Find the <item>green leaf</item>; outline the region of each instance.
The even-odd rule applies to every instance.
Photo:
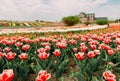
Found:
[[[118,80],[119,81],[120,81],[120,79]]]
[[[64,59],[66,60],[60,61],[60,64],[56,64],[55,66],[54,62],[52,62],[52,66],[53,66],[55,73],[56,71],[56,76],[60,78],[61,77],[63,72],[67,69],[68,59]]]
[[[92,80],[93,81],[100,81],[95,77],[93,75]]]
[[[64,77],[62,77],[58,79],[61,81],[64,81]]]
[[[31,64],[30,66],[35,73],[37,74],[42,68],[39,67],[39,66]]]
[[[92,75],[93,71],[97,70],[99,66],[98,64],[98,60],[96,59],[92,59],[88,60],[90,61],[87,66],[89,67],[86,67],[86,71],[90,79],[92,79]]]
[[[57,72],[57,76],[60,77],[61,77],[62,73],[66,70],[67,62],[68,64],[68,59],[67,59],[62,62],[61,63],[58,67]]]
[[[77,81],[86,81],[85,76],[84,77],[81,73],[77,72],[73,72],[71,76],[71,77],[75,77],[79,80]]]
[[[18,73],[21,78],[25,81],[26,81],[29,71],[30,70],[28,66],[20,66],[19,64],[18,69]]]
[[[4,64],[5,64],[4,59],[0,59],[0,74],[2,72]]]
[[[118,68],[118,73],[120,73],[120,68]]]

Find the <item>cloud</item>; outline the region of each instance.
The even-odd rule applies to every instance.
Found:
[[[95,9],[97,10],[95,10],[97,15],[95,16],[106,16],[110,18],[108,19],[116,19],[120,18],[120,10],[119,12],[120,6],[118,5],[112,4],[114,5],[104,5],[104,6],[99,8],[99,10]]]
[[[97,12],[95,13],[100,12],[99,9],[99,7],[102,12],[103,10],[105,14],[106,12],[106,11],[101,9],[105,8],[106,8],[106,9],[110,7],[110,8],[112,7],[108,6],[101,7],[101,5],[109,2],[109,0],[0,0],[0,19],[5,19],[9,20],[7,19],[18,20],[35,20],[37,19],[42,20],[59,21],[62,17],[70,15],[77,15],[81,12],[83,11],[88,12],[94,12],[92,13]],[[115,13],[119,13],[119,11],[113,10]]]

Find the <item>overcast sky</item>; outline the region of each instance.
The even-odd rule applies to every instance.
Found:
[[[102,17],[106,16],[110,19],[115,19],[120,18],[120,0],[0,0],[0,19],[7,20],[38,20],[36,19],[40,20],[53,21],[57,21],[61,20],[61,18],[66,16],[73,15],[77,15],[81,12],[91,13],[95,13],[96,17]]]

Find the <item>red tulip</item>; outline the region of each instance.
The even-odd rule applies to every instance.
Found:
[[[73,50],[75,53],[79,50],[77,48],[73,48]]]
[[[94,51],[89,51],[87,55],[88,58],[94,58],[95,56]]]
[[[35,38],[34,41],[34,43],[38,44],[39,43],[39,39],[37,38]]]
[[[80,50],[83,52],[86,52],[87,51],[87,47],[85,45],[81,45],[83,46],[80,46]]]
[[[112,50],[107,50],[107,51],[109,55],[113,55],[114,53],[114,51]]]
[[[72,38],[78,40],[80,37],[77,35],[73,35]],[[71,37],[70,35],[69,37]]]
[[[62,42],[60,44],[60,48],[66,48],[66,43]]]
[[[60,56],[61,53],[59,49],[56,49],[53,53],[56,57]]]
[[[52,39],[53,44],[54,43],[57,43],[59,41],[55,39]]]
[[[40,70],[36,79],[36,81],[46,81],[51,78],[51,74],[47,73],[45,70],[41,70],[41,72]]]
[[[105,50],[110,50],[112,48],[110,46],[106,45],[105,48]]]
[[[80,43],[80,46],[85,46],[85,43]]]
[[[112,37],[112,38],[116,39],[115,38],[118,36],[113,34]]]
[[[116,38],[115,40],[116,44],[120,44],[120,38]]]
[[[25,51],[27,51],[30,47],[30,45],[24,45],[23,47],[22,45],[22,49]]]
[[[110,78],[105,81],[117,81],[115,79],[111,78]]]
[[[99,45],[99,49],[105,49],[105,46],[107,46],[103,43]]]
[[[8,69],[10,70],[4,70],[2,74],[0,74],[0,81],[12,81],[13,77],[14,79],[14,74],[12,69]]]
[[[75,55],[78,60],[84,60],[85,56],[86,55],[82,52],[79,52],[76,54]]]
[[[86,38],[85,37],[81,37],[81,41],[84,42],[86,41]]]
[[[101,54],[100,53],[100,50],[94,50],[94,54],[97,55]]]
[[[11,40],[15,40],[13,41],[17,40],[17,37],[16,36],[12,36],[11,39]]]
[[[43,42],[47,42],[48,41],[47,38],[43,37],[40,37],[39,40]]]
[[[105,44],[108,44],[112,41],[111,38],[105,38],[104,41]]]
[[[21,42],[17,42],[15,45],[18,47],[22,46],[23,43]]]
[[[4,55],[1,51],[0,54],[0,59],[4,57]]]
[[[19,38],[18,36],[18,40],[22,42],[24,41],[24,37],[20,36]]]
[[[97,35],[95,33],[93,36],[92,34],[92,39],[98,40],[99,39]]]
[[[8,52],[6,56],[8,60],[13,60],[16,55],[16,53],[10,52],[9,53]]]
[[[54,35],[53,38],[57,38],[58,36],[59,35]]]
[[[41,43],[41,45],[45,47],[46,46],[50,46],[50,44],[48,43]]]
[[[45,50],[46,52],[50,51],[50,46],[45,46]]]
[[[117,51],[120,51],[120,45],[117,46]]]
[[[2,39],[1,38],[0,43],[4,45],[7,44],[7,40],[6,39]]]
[[[78,43],[75,41],[77,40],[69,40],[68,42],[73,45]]]
[[[56,42],[56,47],[59,47],[60,46],[60,42]]]
[[[90,45],[90,49],[92,50],[96,49],[96,45]]]
[[[99,38],[100,41],[103,41],[104,39],[103,35],[102,37],[101,35]]]
[[[33,41],[29,39],[31,38],[25,38],[24,37],[23,42],[30,43]]]
[[[117,81],[115,80],[116,76],[113,74],[108,70],[109,71],[105,71],[103,74],[103,78],[104,77],[106,81]]]
[[[56,47],[62,48],[66,48],[66,46],[67,46],[65,42],[57,42],[56,45]]]
[[[2,74],[0,74],[0,81],[3,81]]]
[[[15,44],[15,41],[7,41],[8,46],[9,45],[13,45],[14,42]]]
[[[42,53],[45,52],[45,48],[40,48],[36,51],[38,51],[38,53]]]
[[[99,43],[96,40],[90,39],[88,40],[89,42],[88,43],[89,43],[89,45],[97,45]],[[90,41],[89,40],[90,40]]]
[[[28,58],[28,54],[24,53],[21,53],[19,56],[20,59],[22,60],[26,60]]]
[[[11,48],[7,47],[5,49],[4,47],[4,51],[7,53],[10,52]]]
[[[45,52],[41,53],[38,54],[38,58],[42,60],[46,60],[49,56],[50,55]]]

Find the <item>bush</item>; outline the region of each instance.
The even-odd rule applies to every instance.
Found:
[[[65,17],[62,19],[63,23],[64,23],[68,26],[72,26],[80,22],[80,21],[79,17],[75,16],[67,16],[69,17]]]
[[[96,24],[101,25],[103,25],[108,24],[108,20],[98,20],[97,19]]]

